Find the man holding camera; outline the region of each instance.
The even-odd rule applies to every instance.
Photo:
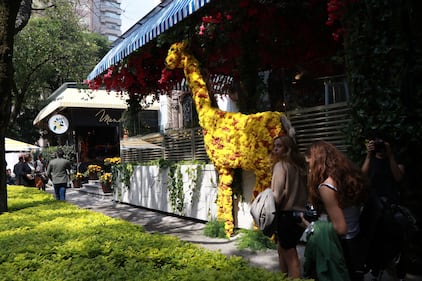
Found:
[[[369,238],[368,266],[370,267],[373,278],[372,280],[381,280],[382,272],[385,268],[387,264],[391,262],[390,258],[395,259],[397,275],[398,280],[404,280],[406,273],[403,267],[404,263],[400,256],[403,247],[402,242],[403,232],[390,221],[385,219],[387,214],[391,214],[391,205],[398,205],[400,201],[400,182],[404,175],[404,166],[398,163],[393,153],[389,142],[378,137],[366,143],[367,154],[365,159],[361,168],[364,174],[366,174],[370,180],[371,186],[371,193],[367,204],[362,215],[361,221],[363,221]]]
[[[376,193],[379,197],[385,197],[392,203],[399,203],[400,196],[399,183],[402,179],[404,174],[404,167],[402,164],[398,164],[392,152],[390,143],[376,137],[374,140],[370,140],[366,145],[367,151],[367,155],[361,169],[370,179],[372,188],[374,188]]]

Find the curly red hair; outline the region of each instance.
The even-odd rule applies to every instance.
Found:
[[[333,145],[324,141],[316,141],[307,150],[305,154],[309,164],[308,186],[311,201],[316,208],[321,209],[323,205],[317,188],[319,184],[324,182],[330,176],[334,181],[338,190],[336,194],[337,199],[341,208],[344,208],[363,204],[366,199],[368,190],[368,183],[366,178],[359,168],[354,164],[341,152]]]

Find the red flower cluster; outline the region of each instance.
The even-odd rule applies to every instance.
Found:
[[[163,65],[165,54],[165,50],[155,49],[145,49],[132,54],[119,64],[109,68],[106,73],[97,77],[93,80],[86,82],[91,89],[98,89],[103,86],[109,91],[113,90],[119,92],[125,91],[129,94],[130,98],[139,99],[150,94],[157,94],[167,90],[174,83],[181,81],[182,77],[181,73],[177,71],[169,72],[163,69]]]
[[[325,25],[334,27],[336,24],[340,24],[340,22],[345,13],[347,2],[347,0],[328,0],[327,6],[328,18]],[[341,39],[340,38],[345,32],[344,28],[338,26],[332,34],[333,39],[337,41]],[[353,3],[357,0],[349,0],[349,3]]]
[[[339,39],[343,31],[340,25],[341,18],[345,11],[346,5],[357,0],[309,0],[301,2],[291,2],[289,8],[274,1],[269,1],[263,4],[255,0],[223,1],[220,6],[207,10],[207,15],[202,17],[200,21],[193,24],[195,35],[189,34],[190,49],[200,61],[202,68],[211,74],[238,75],[242,72],[242,67],[247,67],[243,58],[253,56],[252,64],[257,62],[259,70],[276,69],[282,67],[288,68],[300,64],[309,66],[309,62],[317,62],[335,53],[339,44],[330,40],[330,36]],[[128,92],[131,98],[165,91],[183,79],[183,72],[178,70],[170,72],[164,69],[164,60],[167,50],[165,43],[170,43],[172,36],[160,38],[160,47],[152,43],[131,54],[119,64],[111,67],[103,74],[88,82],[90,89],[97,89],[103,86],[108,90],[123,91]],[[307,17],[299,17],[295,14],[288,13],[293,9],[307,15]],[[320,28],[325,24],[335,29],[333,35],[326,29]],[[328,19],[324,9],[327,4]],[[314,68],[322,69],[321,64]]]

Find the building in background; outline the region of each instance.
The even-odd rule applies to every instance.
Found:
[[[71,0],[74,5],[75,12],[80,19],[80,23],[88,29],[89,31],[98,33],[107,37],[110,42],[115,41],[121,34],[121,27],[122,23],[121,18],[122,13],[121,4],[121,0]],[[32,14],[34,16],[42,16],[45,9],[49,5],[39,0],[34,0],[32,6],[35,9]]]
[[[76,7],[76,13],[81,17],[81,21],[90,31],[99,33],[108,37],[109,41],[113,41],[118,38],[121,34],[121,18],[122,10],[120,6],[121,4],[121,0],[79,0],[75,1]]]

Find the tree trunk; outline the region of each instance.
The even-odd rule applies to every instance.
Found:
[[[6,175],[5,172],[6,168],[5,153],[5,135],[9,120],[11,108],[11,98],[14,72],[12,59],[13,57],[13,48],[15,28],[15,22],[20,5],[20,1],[12,0],[0,0],[0,171],[2,171],[0,174],[0,214],[4,212],[8,211],[7,200]]]

